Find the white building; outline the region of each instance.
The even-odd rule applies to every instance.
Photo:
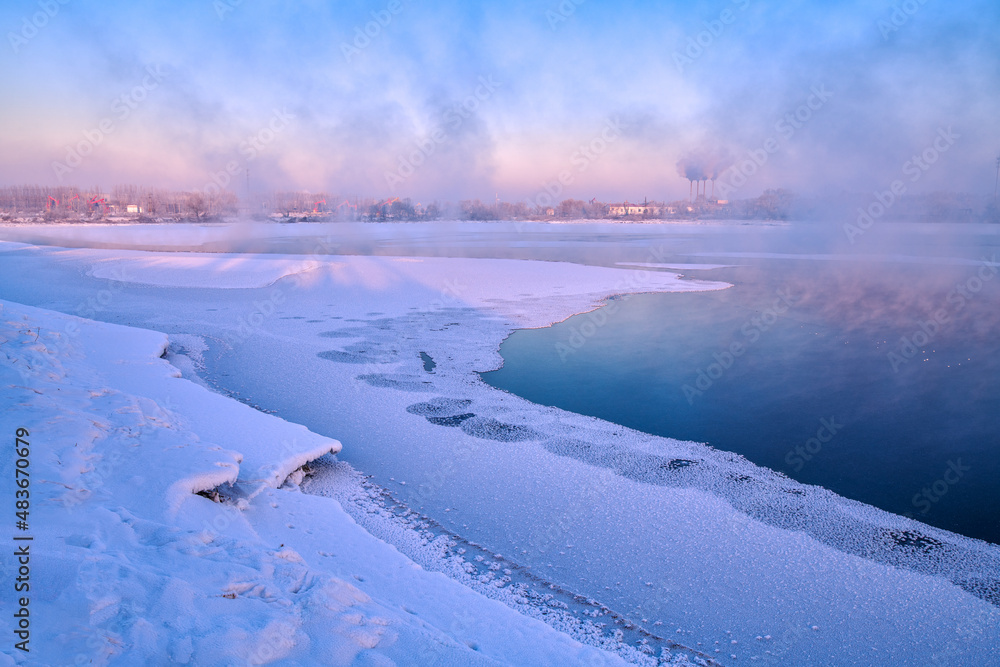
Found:
[[[659,216],[663,211],[665,207],[647,202],[640,204],[631,204],[627,201],[620,204],[612,204],[608,206],[608,215],[613,216],[642,216],[646,215],[653,216]]]

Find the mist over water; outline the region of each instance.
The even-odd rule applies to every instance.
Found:
[[[693,256],[707,262],[732,262],[740,266],[687,274],[732,283],[734,288],[715,293],[638,295],[544,329],[515,332],[503,345],[504,368],[483,376],[490,383],[536,402],[595,416],[658,435],[705,442],[781,472],[801,482],[824,486],[842,495],[969,536],[1000,543],[1000,503],[995,495],[1000,466],[996,448],[1000,425],[1000,292],[995,237],[956,234],[945,226],[893,241],[894,255],[852,257],[828,255],[806,260],[782,255],[792,234],[751,233],[737,243],[759,257],[734,257],[739,251],[696,251]]]

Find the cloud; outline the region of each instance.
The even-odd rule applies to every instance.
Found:
[[[575,196],[631,187],[657,199],[685,196],[687,183],[676,172],[677,161],[729,151],[737,161],[778,132],[776,124],[807,101],[814,86],[825,86],[834,94],[744,186],[746,197],[779,185],[802,191],[872,190],[892,180],[905,160],[925,146],[940,126],[954,126],[963,139],[920,185],[928,189],[986,190],[994,154],[1000,146],[1000,8],[993,2],[925,3],[892,32],[879,27],[894,10],[865,3],[795,3],[774,7],[753,3],[584,3],[552,29],[543,3],[406,3],[348,63],[342,49],[387,7],[377,3],[241,3],[220,20],[209,3],[182,3],[168,7],[80,0],[67,5],[21,52],[0,54],[0,82],[13,105],[4,111],[0,148],[10,157],[0,171],[0,180],[47,179],[50,163],[105,115],[116,98],[136,85],[146,64],[162,64],[172,74],[80,169],[81,177],[106,183],[144,178],[161,184],[193,187],[240,155],[240,144],[266,125],[274,109],[290,108],[297,120],[254,159],[251,169],[261,186],[321,188],[375,195],[393,193],[385,179],[439,126],[448,134],[398,190],[423,199],[489,197],[500,188],[511,198],[530,196],[565,165],[576,148],[610,119],[622,120],[623,140],[577,179]],[[475,92],[479,77],[492,77],[504,85],[454,126],[443,118]],[[727,8],[735,16],[681,72],[672,57],[717,22]],[[0,9],[0,24],[16,27],[22,18],[16,5]]]

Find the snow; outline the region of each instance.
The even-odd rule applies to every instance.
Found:
[[[258,223],[247,222],[234,225],[216,223],[140,224],[65,223],[0,225],[4,239],[29,243],[50,244],[53,239],[58,239],[62,245],[73,247],[79,245],[96,244],[116,247],[159,246],[165,249],[173,249],[181,238],[181,244],[188,247],[225,240],[237,240],[251,234],[259,234],[267,230],[278,230],[282,227]]]
[[[730,268],[734,265],[714,264],[670,263],[670,264],[647,262],[616,262],[616,266],[622,266],[669,269],[686,270],[707,270],[723,268]]]
[[[422,623],[458,646],[450,661],[462,664],[471,641],[489,659],[514,663],[572,663],[582,655],[578,640],[614,649],[615,656],[642,663],[641,641],[666,649],[670,638],[731,664],[992,664],[1000,636],[1000,554],[996,548],[806,486],[706,445],[660,438],[527,401],[484,385],[476,374],[502,364],[496,348],[516,328],[545,326],[584,311],[596,327],[611,309],[595,310],[616,294],[723,289],[724,283],[683,280],[668,272],[519,260],[448,258],[272,255],[276,267],[309,260],[319,265],[257,288],[236,262],[229,289],[210,272],[184,277],[187,255],[151,253],[122,280],[98,316],[169,332],[168,359],[186,378],[216,388],[217,395],[175,376],[155,354],[164,344],[159,334],[129,355],[136,367],[113,370],[125,347],[110,346],[101,383],[132,395],[170,381],[201,392],[189,400],[173,395],[169,433],[190,434],[190,452],[208,448],[212,455],[192,459],[191,476],[214,462],[239,465],[236,488],[224,505],[188,493],[179,507],[161,499],[152,521],[194,532],[206,521],[224,521],[214,533],[218,559],[295,574],[307,567],[355,588],[370,599],[340,613],[388,620],[398,653],[382,638],[374,651],[405,664],[426,647],[407,619],[420,604]],[[133,260],[132,251],[27,247],[4,255],[0,276],[56,276],[27,289],[4,283],[4,291],[69,312],[106,286],[91,273],[100,264]],[[248,615],[257,629],[289,623],[305,636],[289,653],[298,661],[314,640],[295,593],[261,574],[212,584],[242,597],[267,590],[301,614]],[[266,422],[238,431],[252,404],[310,430],[270,438],[297,442],[295,453],[276,456],[251,444]],[[508,636],[494,635],[493,612],[548,624],[527,633],[541,646],[515,653]],[[315,476],[303,480],[293,466],[317,453],[321,435],[338,438],[344,449],[313,463]],[[202,241],[180,228],[157,241],[188,250]],[[129,543],[128,535],[84,531],[76,542]],[[423,586],[450,586],[447,593],[431,595],[398,573],[416,568]],[[455,619],[465,595],[490,611]],[[345,641],[350,650],[380,637],[374,620],[364,639]],[[71,360],[51,370],[53,383],[79,366]],[[199,410],[210,394],[230,407]],[[619,631],[632,652],[608,642]],[[151,379],[131,382],[145,364]],[[23,356],[43,354],[24,341]],[[225,622],[214,618],[204,623],[217,631]],[[89,408],[107,422],[105,406]],[[608,623],[603,632],[582,620]]]
[[[0,419],[5,433],[27,428],[31,450],[31,556],[31,653],[26,654],[5,643],[2,654],[7,664],[145,664],[167,660],[172,664],[409,664],[415,655],[444,664],[620,664],[618,657],[582,645],[538,621],[530,619],[439,574],[427,572],[353,523],[335,501],[279,487],[290,472],[305,462],[340,451],[340,443],[252,409],[181,378],[177,370],[160,357],[168,341],[161,333],[94,322],[9,302],[0,302],[0,392],[6,409]],[[196,494],[225,484],[241,502],[222,504]],[[13,615],[4,596],[3,631],[13,637]],[[13,458],[4,457],[3,474],[13,480]],[[456,624],[459,610],[471,620]]]
[[[189,287],[210,286],[218,288],[243,288],[266,287],[283,277],[313,270],[319,266],[318,262],[294,258],[279,258],[270,256],[175,253],[167,257],[150,255],[146,253],[122,251],[118,257],[95,263],[90,272],[94,277],[125,282],[175,287]]]
[[[603,297],[618,293],[645,291],[688,291],[726,288],[726,283],[682,281],[673,273],[627,271],[562,263],[483,259],[340,256],[304,261],[297,256],[272,255],[267,257],[242,255],[229,259],[191,253],[142,253],[134,251],[117,251],[140,256],[123,259],[102,259],[97,251],[78,250],[73,253],[80,258],[92,258],[91,275],[120,282],[167,287],[192,287],[215,288],[268,286],[284,275],[294,275],[299,286],[329,282],[342,289],[358,286],[388,294],[389,299],[408,299],[410,290],[424,288],[438,295],[427,307],[442,307],[456,303],[477,308],[494,307],[501,301],[524,317],[543,325],[552,323],[548,318],[538,319],[534,309],[527,310],[517,304],[530,299],[599,295]]]

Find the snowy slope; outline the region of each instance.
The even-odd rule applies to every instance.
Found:
[[[279,487],[287,475],[307,461],[340,450],[340,443],[252,409],[177,377],[179,372],[159,357],[167,345],[164,334],[89,321],[8,302],[0,302],[0,427],[11,441],[18,427],[30,432],[30,528],[17,534],[31,536],[31,638],[27,655],[4,642],[0,663],[13,664],[393,664],[619,664],[617,657],[583,646],[538,621],[526,618],[440,575],[425,571],[357,526],[334,501]],[[4,635],[11,638],[14,622],[10,595],[4,595],[0,612]],[[223,504],[195,494],[225,484],[235,503]],[[4,480],[14,479],[14,457],[5,456],[2,463]],[[13,502],[13,486],[4,483],[4,504]],[[11,560],[4,558],[5,580],[11,575]]]
[[[16,252],[9,272],[42,267],[37,275],[80,275],[80,285],[61,284],[25,295],[68,311],[106,287],[91,270],[105,261],[120,261],[137,285],[115,284],[102,316],[171,332],[171,339],[193,355],[207,342],[226,353],[209,366],[208,381],[345,444],[339,458],[374,476],[374,482],[455,535],[480,543],[546,580],[615,608],[631,620],[718,657],[726,664],[995,664],[995,647],[1000,644],[1000,549],[802,485],[704,445],[656,437],[529,402],[485,386],[474,372],[499,365],[498,343],[517,327],[541,326],[596,307],[612,293],[720,288],[721,284],[684,282],[669,274],[548,262],[448,258],[322,257],[323,266],[283,278],[265,289],[222,289],[207,275],[201,289],[191,289],[178,255],[156,254],[156,264],[136,264],[122,251],[33,249]],[[313,568],[312,554],[341,561],[329,571],[372,595],[373,575],[358,583],[342,549],[310,545],[329,514],[308,509],[317,498],[292,507],[278,490],[256,482],[259,493],[242,514],[260,532],[263,526],[288,529],[276,542],[293,547]],[[341,501],[358,523],[424,565],[420,550],[393,536],[398,526],[318,475],[302,487]],[[235,264],[233,284],[247,280]],[[597,327],[605,311],[587,317]],[[173,243],[185,244],[183,228]],[[243,450],[223,438],[226,449]]]
[[[233,342],[231,355],[220,367],[246,398],[346,443],[345,458],[414,509],[431,516],[449,532],[486,546],[569,590],[599,600],[653,631],[674,637],[727,663],[851,664],[989,664],[992,648],[1000,638],[1000,615],[994,604],[998,549],[796,483],[734,455],[695,444],[656,437],[531,403],[483,385],[474,372],[498,365],[497,344],[514,328],[544,325],[593,308],[611,293],[717,289],[718,283],[680,281],[673,274],[531,261],[449,258],[328,257],[322,267],[275,284],[286,296],[250,338],[234,340],[223,331],[200,324],[201,331]],[[275,377],[295,378],[294,384],[277,389]],[[217,302],[209,295],[197,294],[198,303]],[[591,321],[596,328],[607,313],[597,312]],[[223,323],[241,309],[231,304]],[[159,270],[157,280],[170,281],[167,271]],[[437,364],[430,371],[421,352]]]
[[[217,288],[242,288],[265,287],[283,277],[309,271],[320,266],[320,262],[294,257],[281,257],[254,255],[233,255],[185,253],[174,253],[166,257],[138,251],[118,251],[115,257],[95,263],[90,273],[95,277],[126,282],[183,287],[195,287],[209,284]]]

